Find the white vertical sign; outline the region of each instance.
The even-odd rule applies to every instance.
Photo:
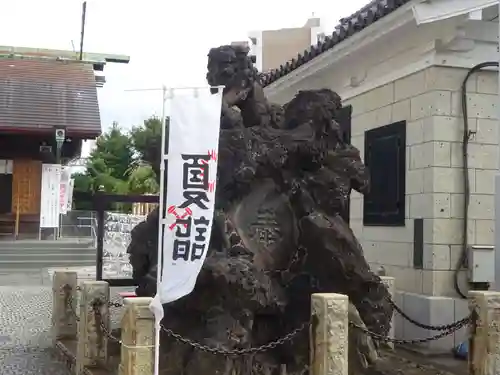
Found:
[[[63,168],[61,173],[60,190],[59,200],[60,210],[60,214],[64,214],[63,215],[67,213],[67,209],[68,203],[67,204],[69,190],[70,174],[70,169],[68,168]]]
[[[163,304],[174,301],[192,292],[208,251],[213,217],[217,171],[217,161],[222,98],[222,89],[216,89],[218,93],[212,94],[211,88],[205,88],[172,90],[171,105],[168,140],[168,172],[164,177],[162,191],[166,191],[166,197],[162,204],[164,216],[160,224],[160,231],[163,231],[163,254],[161,279],[156,300]]]
[[[60,204],[61,165],[56,164],[42,164],[41,198],[40,223],[40,228],[58,228],[59,224]]]
[[[74,180],[72,177],[69,181],[68,186],[68,188],[66,196],[66,212],[72,210],[73,195],[74,187]]]

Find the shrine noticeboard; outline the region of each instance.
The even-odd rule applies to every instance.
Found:
[[[60,193],[61,175],[62,169],[60,164],[42,164],[41,194],[40,223],[40,228],[56,228],[59,226],[60,206]]]

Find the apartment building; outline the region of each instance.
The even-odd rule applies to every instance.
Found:
[[[275,30],[269,30],[253,31],[249,33],[249,37],[250,41],[249,45],[251,52],[256,58],[256,66],[259,71],[266,72],[270,70],[278,68],[283,63],[296,57],[300,53],[323,40],[325,35],[320,18],[313,17],[307,20],[303,27],[293,28],[286,28]]]

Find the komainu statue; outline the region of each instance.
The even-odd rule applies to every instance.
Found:
[[[347,210],[351,188],[365,194],[369,187],[368,174],[357,149],[346,142],[337,120],[342,107],[340,97],[329,89],[301,91],[285,106],[268,103],[259,78],[246,49],[236,46],[223,46],[209,51],[207,81],[211,86],[225,85],[221,122],[216,207],[210,249],[194,290],[191,294],[165,307],[165,326],[181,336],[210,349],[202,350],[167,334],[163,339],[164,374],[180,375],[217,374],[265,375],[280,374],[285,365],[287,375],[306,374],[309,360],[309,342],[307,324],[310,318],[310,295],[317,292],[334,292],[348,295],[351,302],[349,318],[353,323],[381,335],[388,333],[392,311],[388,293],[377,275],[372,273],[363,255],[363,250],[342,215]],[[132,240],[128,248],[139,295],[153,296],[156,288],[158,209],[132,231]],[[349,367],[352,374],[373,373],[377,366],[377,343],[360,329],[349,329]],[[216,353],[261,347],[250,354],[230,356]],[[279,344],[270,348],[265,346],[295,331],[292,339],[280,340]]]

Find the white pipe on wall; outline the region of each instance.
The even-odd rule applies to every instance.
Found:
[[[500,170],[497,170],[497,173],[495,177],[495,230],[495,282],[495,286],[493,290],[500,291]],[[499,83],[499,88],[498,97],[499,103],[498,107],[499,111],[498,118],[500,122],[500,70],[497,78]],[[500,22],[498,22],[499,28],[499,52],[500,50]],[[498,10],[500,15],[500,1]],[[500,158],[498,166],[500,167]],[[499,146],[500,144],[500,138],[499,140]]]

